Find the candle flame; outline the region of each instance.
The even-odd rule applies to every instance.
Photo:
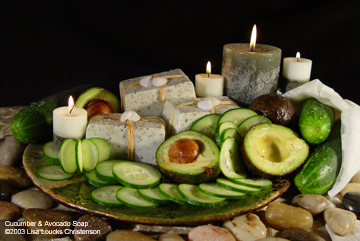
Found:
[[[74,103],[73,96],[72,98],[71,94],[68,100],[68,106],[69,112],[71,115],[71,113],[75,106]]]
[[[297,52],[296,57],[297,62],[301,61],[300,60],[300,52]]]
[[[211,73],[211,64],[209,60],[206,67],[206,72],[209,76]]]
[[[256,43],[256,37],[257,33],[256,24],[255,24],[252,30],[251,38],[250,43],[250,51],[254,51]]]

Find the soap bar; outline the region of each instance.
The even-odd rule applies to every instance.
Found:
[[[189,129],[192,124],[199,118],[212,113],[221,114],[230,109],[239,108],[237,104],[227,97],[225,95],[220,97],[213,97],[220,100],[220,104],[213,107],[213,110],[208,110],[202,109],[197,106],[197,103],[206,98],[175,98],[169,99],[165,101],[163,113],[161,117],[165,120],[167,127],[168,134],[172,135]]]
[[[160,87],[156,86],[144,87],[139,84],[139,82],[144,76],[121,81],[119,85],[121,100],[122,111],[131,110],[137,112],[141,116],[156,116],[161,117],[163,109],[162,92],[163,94],[163,100],[171,98],[195,98],[195,92],[194,85],[181,69],[176,69],[170,71],[158,73],[158,77],[163,77],[167,79],[167,83]],[[163,93],[161,90],[162,87]]]
[[[132,138],[128,133],[129,123],[120,121],[121,114],[115,113],[111,114],[101,114],[93,116],[90,120],[86,132],[86,138],[97,137],[104,139],[109,143],[111,150],[111,159],[129,160],[128,141]],[[133,135],[134,153],[133,151],[134,161],[137,161],[149,164],[156,165],[156,151],[160,144],[165,141],[165,123],[160,117],[146,116],[142,116],[139,121],[132,122],[133,128]]]

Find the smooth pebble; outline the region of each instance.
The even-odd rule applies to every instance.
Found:
[[[188,241],[205,241],[203,240],[212,241],[216,241],[220,240],[225,241],[236,241],[235,237],[230,233],[227,229],[209,224],[208,225],[204,225],[198,226],[191,230],[188,235]]]
[[[14,137],[13,135],[10,135],[5,137],[3,142],[1,143],[0,150],[0,166],[12,166],[20,162],[21,162],[23,153],[26,146],[26,145],[21,142]]]
[[[3,166],[1,167],[0,168],[0,178],[3,182],[11,187],[18,189],[22,189],[27,188],[33,185],[33,183],[29,177],[27,175],[24,169],[16,167],[10,166]]]
[[[0,201],[0,220],[7,220],[9,221],[14,220],[19,216],[20,212],[19,208],[14,204],[10,202],[4,201]]]
[[[329,208],[324,211],[324,216],[326,224],[336,233],[339,235],[344,236],[350,233],[357,219],[356,215],[352,212],[347,210],[331,207],[333,208]]]
[[[281,233],[281,237],[293,241],[317,241],[319,240],[317,236],[314,234],[308,231],[302,229],[294,228],[287,228],[289,229],[284,229]]]
[[[168,233],[169,234],[164,234],[160,235],[159,240],[157,241],[184,241],[184,239],[180,236],[176,234]]]
[[[276,229],[281,230],[288,228],[300,228],[306,230],[310,230],[313,225],[313,217],[310,212],[306,210],[299,207],[296,207],[282,203],[275,203],[270,204],[267,208],[265,212],[265,217],[270,226]]]
[[[346,194],[344,193],[351,192],[360,192],[360,183],[348,183],[340,192],[341,196],[343,196]]]
[[[39,209],[47,209],[51,207],[53,203],[53,200],[48,196],[42,192],[38,190],[24,190],[13,195],[11,199],[11,202],[20,207],[24,209],[36,208]]]
[[[4,182],[0,180],[0,201],[4,201],[9,199],[11,195],[12,188],[8,185],[4,183]]]
[[[350,181],[350,183],[360,183],[360,171],[358,172],[354,175]]]
[[[6,225],[6,221],[0,221],[0,240],[3,241],[26,241],[25,237],[21,234],[16,234],[15,232],[19,230],[19,227],[15,227],[11,225],[7,224]],[[6,228],[8,230],[13,230],[14,234],[12,235],[6,234],[5,232]]]
[[[139,232],[127,230],[117,230],[113,231],[106,236],[106,241],[155,241],[155,240]]]
[[[294,205],[305,209],[311,213],[312,215],[316,215],[324,211],[329,205],[328,206],[328,201],[325,197],[321,195],[307,194],[297,194],[292,200],[292,205]]]
[[[110,225],[106,221],[99,217],[91,215],[84,215],[79,218],[78,219],[75,227],[74,230],[80,232],[85,232],[85,234],[83,234],[75,232],[74,236],[75,240],[80,241],[94,241],[100,239],[100,238],[106,236],[110,231],[111,233],[112,229]],[[91,234],[92,233],[87,234],[88,230],[99,230],[100,234],[95,233]]]
[[[242,240],[254,240],[266,237],[267,229],[263,222],[260,219],[256,214],[250,213],[248,214],[247,214],[236,217],[230,221],[230,220],[225,221],[223,225],[223,226],[231,232],[237,239]]]

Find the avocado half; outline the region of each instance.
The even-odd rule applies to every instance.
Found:
[[[241,148],[241,154],[248,169],[255,174],[262,177],[272,179],[281,177],[290,174],[303,164],[306,160],[309,154],[309,146],[306,141],[298,137],[298,134],[289,128],[281,125],[265,123],[261,123],[254,126],[247,131],[244,137]]]
[[[156,158],[159,169],[166,176],[178,183],[197,184],[207,182],[217,177],[220,173],[219,162],[219,150],[214,141],[205,135],[197,131],[190,130],[181,132],[172,136],[162,143],[157,150],[156,154]],[[196,141],[200,149],[199,154],[193,162],[189,163],[179,163],[171,162],[169,158],[169,150],[173,143],[183,138],[188,138]]]
[[[95,100],[102,100],[108,103],[112,110],[112,113],[120,113],[120,102],[117,96],[110,91],[100,87],[94,87],[84,91],[78,98],[75,103],[75,106],[78,107],[86,109],[89,103]]]

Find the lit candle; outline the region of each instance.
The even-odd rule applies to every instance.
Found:
[[[298,51],[295,58],[293,57],[288,57],[283,59],[283,70],[282,75],[284,78],[284,86],[285,92],[297,87],[309,81],[310,79],[312,65],[312,61],[308,59],[302,58],[300,58],[300,54]]]
[[[240,105],[247,106],[257,97],[263,94],[270,93],[275,93],[278,87],[281,57],[281,49],[272,46],[260,44],[256,44],[256,26],[255,24],[251,36],[250,47],[248,43],[241,43],[225,44],[223,50],[222,75],[225,81],[224,94],[235,101]]]
[[[63,140],[68,139],[80,139],[84,138],[86,130],[87,124],[87,112],[84,108],[75,107],[73,98],[70,95],[68,103],[68,106],[56,108],[53,112],[53,133],[54,149],[57,150]]]
[[[195,77],[195,85],[196,95],[200,97],[223,96],[224,80],[224,79],[221,75],[215,74],[211,74],[211,65],[209,61],[207,64],[206,70],[206,74],[197,74]]]

